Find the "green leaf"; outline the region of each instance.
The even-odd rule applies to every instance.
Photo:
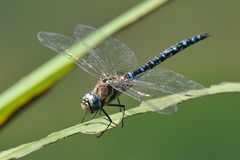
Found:
[[[73,135],[78,133],[91,134],[98,134],[105,130],[106,126],[109,123],[104,116],[100,118],[96,119],[83,123],[74,126],[57,132],[55,132],[40,140],[25,144],[19,146],[2,152],[0,154],[0,159],[2,160],[15,159],[20,158],[49,145],[65,138]],[[235,92],[240,92],[240,83],[222,83],[222,84],[211,86],[210,88],[206,88],[198,90],[194,90],[186,92],[171,95],[160,98],[151,99],[145,103],[143,103],[138,107],[127,110],[126,109],[125,118],[142,113],[159,111],[168,107],[182,102],[188,100],[200,97],[205,96],[222,93]],[[114,123],[119,124],[121,121],[122,115],[121,113],[111,114],[110,116]],[[160,107],[154,107],[147,105],[152,103]],[[116,127],[114,124],[109,129]]]

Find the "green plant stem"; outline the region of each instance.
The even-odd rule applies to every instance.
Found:
[[[22,106],[28,102],[35,97],[43,93],[58,81],[62,78],[74,68],[74,63],[60,56],[56,56],[56,57],[50,60],[46,63],[41,66],[28,75],[24,77],[18,82],[10,88],[0,95],[0,127],[8,120],[10,116],[18,110]],[[137,6],[105,25],[97,31],[90,35],[85,39],[91,47],[95,47],[105,39],[130,24],[136,21],[140,18],[146,15],[155,9],[159,7],[164,4],[168,0],[146,0]],[[81,43],[75,45],[70,48],[72,54],[73,54],[80,58],[86,54],[88,49]]]
[[[83,123],[77,125],[57,132],[55,132],[40,140],[25,144],[19,146],[2,152],[0,154],[0,160],[16,159],[27,155],[44,147],[48,145],[56,142],[62,139],[73,135],[78,133],[91,134],[98,134],[105,130],[106,126],[109,122],[103,117],[96,119]],[[240,92],[240,83],[223,83],[221,84],[198,90],[194,90],[182,93],[176,94],[171,95],[160,98],[151,99],[145,103],[143,103],[138,107],[133,108],[126,111],[125,117],[129,117],[137,114],[149,112],[156,112],[170,106],[175,105],[184,101],[200,97],[205,96],[222,93],[235,92]],[[121,123],[122,113],[111,114],[110,116],[113,121],[117,124]],[[154,107],[147,105],[153,103],[160,107]],[[117,126],[112,125],[109,130]]]

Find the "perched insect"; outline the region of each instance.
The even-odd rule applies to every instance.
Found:
[[[99,79],[99,81],[96,85],[93,91],[87,93],[83,96],[81,104],[82,108],[86,111],[82,121],[83,121],[87,113],[95,113],[94,118],[98,111],[103,112],[108,119],[109,123],[104,131],[99,136],[99,137],[108,129],[112,122],[111,119],[103,107],[104,106],[114,106],[119,107],[121,112],[123,113],[122,118],[122,127],[123,125],[123,121],[125,110],[125,105],[120,104],[119,96],[122,92],[132,97],[141,102],[152,98],[159,97],[165,94],[181,92],[189,90],[202,88],[202,85],[189,79],[178,73],[157,67],[156,66],[165,60],[193,44],[208,37],[208,34],[201,34],[184,40],[170,47],[156,56],[141,67],[137,69],[137,62],[134,54],[125,44],[118,40],[110,37],[97,47],[93,49],[89,49],[89,53],[86,57],[79,59],[67,50],[70,46],[79,41],[92,32],[96,30],[95,28],[85,25],[78,25],[74,31],[75,39],[70,38],[56,33],[44,32],[38,32],[38,38],[41,43],[55,51],[64,55],[76,63],[77,65],[90,74]],[[157,112],[165,114],[171,114],[176,112],[177,110],[176,106],[172,106],[162,110],[157,110]],[[111,103],[114,99],[118,100],[116,104]],[[155,104],[148,104],[155,108]]]

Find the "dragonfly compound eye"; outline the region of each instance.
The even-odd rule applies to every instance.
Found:
[[[94,113],[94,111],[98,110],[102,107],[102,103],[100,99],[96,94],[91,93],[87,93],[83,96],[82,100],[81,105],[83,109],[84,110],[88,111],[92,113]]]

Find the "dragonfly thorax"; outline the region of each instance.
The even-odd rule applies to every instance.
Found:
[[[102,107],[102,102],[100,98],[95,94],[91,92],[89,92],[85,94],[82,99],[81,105],[83,109],[83,110],[90,111],[88,112],[93,113],[98,110]]]

